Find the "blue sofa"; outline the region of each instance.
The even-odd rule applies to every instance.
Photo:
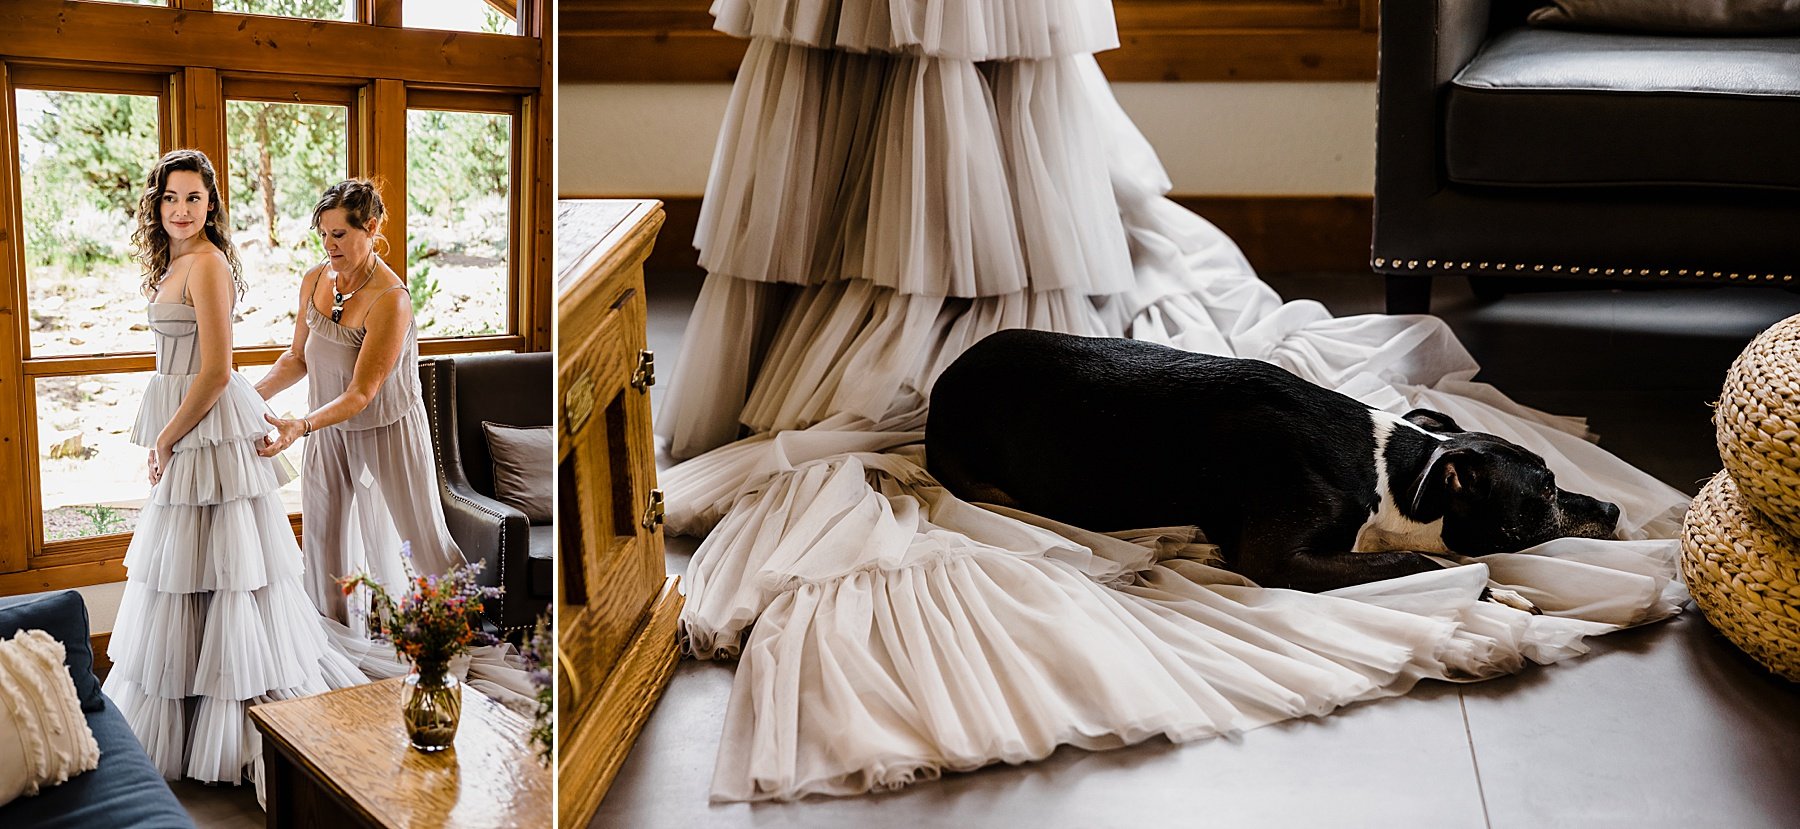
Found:
[[[0,638],[10,638],[19,629],[42,629],[65,645],[67,663],[100,752],[99,767],[31,797],[22,797],[0,807],[0,826],[9,829],[53,828],[58,829],[195,829],[194,823],[149,759],[118,708],[100,692],[100,683],[92,671],[93,659],[89,644],[89,624],[84,601],[74,590],[0,598]]]

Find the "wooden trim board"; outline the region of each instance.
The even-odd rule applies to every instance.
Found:
[[[1364,195],[1324,196],[1172,196],[1176,202],[1214,223],[1237,243],[1259,273],[1333,272],[1368,272],[1369,266],[1373,197]],[[691,245],[702,199],[694,196],[629,196],[633,198],[654,198],[662,200],[666,223],[646,264],[646,271],[698,271],[698,254]],[[566,194],[564,198],[588,198]]]

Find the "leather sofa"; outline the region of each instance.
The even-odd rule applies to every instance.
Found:
[[[484,607],[485,618],[509,637],[529,629],[550,603],[553,582],[554,528],[548,523],[533,525],[520,510],[495,499],[491,462],[483,421],[518,427],[551,426],[554,355],[542,353],[472,355],[421,360],[422,394],[428,411],[444,509],[450,533],[469,561],[485,561],[482,583],[504,587],[504,594]],[[542,472],[547,476],[554,474],[548,466]]]
[[[68,666],[83,701],[83,712],[100,750],[99,766],[30,797],[21,797],[0,807],[0,826],[9,829],[91,829],[96,826],[123,829],[193,829],[194,824],[144,750],[115,703],[101,693],[93,672],[86,605],[78,592],[67,590],[0,598],[0,636],[9,638],[22,629],[41,629],[64,644]]]
[[[1372,265],[1387,278],[1389,312],[1424,312],[1433,276],[1468,275],[1479,291],[1485,278],[1546,278],[1790,285],[1800,273],[1800,88],[1800,37],[1689,37],[1536,28],[1524,25],[1525,14],[1543,3],[1512,0],[1383,0],[1380,11],[1379,108]]]

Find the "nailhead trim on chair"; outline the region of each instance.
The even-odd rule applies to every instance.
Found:
[[[1774,281],[1791,282],[1796,277],[1792,274],[1723,272],[1700,269],[1603,268],[1598,266],[1558,265],[1479,262],[1427,259],[1422,262],[1416,259],[1404,260],[1379,257],[1373,259],[1373,267],[1420,271],[1509,272],[1523,272],[1528,268],[1533,272],[1565,273],[1576,276],[1619,276],[1645,278],[1663,277],[1724,279],[1732,281]]]
[[[441,449],[434,448],[439,474],[440,487],[460,502],[468,505],[485,514],[500,519],[500,546],[504,551],[506,539],[506,523],[502,514],[489,509],[484,505],[467,499],[448,486],[447,470],[444,463]],[[441,437],[443,433],[438,417],[438,392],[440,383],[434,380],[431,386],[432,399],[427,407],[427,413],[432,422],[433,432]],[[498,584],[505,587],[506,555],[498,556],[500,563],[498,578]],[[504,619],[507,596],[503,589],[500,598],[500,615]],[[502,625],[503,634],[507,629]]]

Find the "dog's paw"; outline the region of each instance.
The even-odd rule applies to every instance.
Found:
[[[1489,588],[1484,590],[1481,599],[1490,601],[1538,616],[1543,612],[1534,604],[1516,591],[1503,588]]]

